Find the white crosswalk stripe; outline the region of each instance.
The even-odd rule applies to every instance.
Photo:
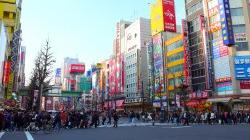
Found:
[[[34,140],[31,134],[29,133],[31,132],[26,131],[25,134],[27,138],[27,140]]]
[[[0,132],[0,140],[1,138],[4,134],[6,132]]]

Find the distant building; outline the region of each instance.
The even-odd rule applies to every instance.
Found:
[[[128,109],[134,109],[139,110],[142,108],[141,106],[144,99],[149,92],[148,93],[147,87],[149,83],[148,82],[148,71],[147,50],[146,43],[150,41],[151,39],[150,20],[148,19],[140,18],[134,22],[129,26],[125,29],[125,45],[126,49],[124,58],[125,62],[125,67],[124,65],[125,73],[125,96],[126,98],[125,103],[125,107]]]

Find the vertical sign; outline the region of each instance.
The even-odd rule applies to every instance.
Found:
[[[151,31],[152,35],[155,35],[159,33],[160,32],[165,31],[172,32],[176,32],[176,21],[175,8],[175,4],[174,0],[156,0],[156,3],[151,5],[151,10],[150,14],[151,22]]]
[[[175,4],[174,0],[163,0],[163,10],[164,26],[164,31],[175,32],[176,32],[176,23],[175,8]]]
[[[222,27],[222,33],[223,41],[224,45],[234,45],[235,43],[233,30],[232,23],[230,8],[229,0],[219,0],[219,6],[220,16],[220,20]]]
[[[160,34],[153,36],[153,50],[154,66],[155,82],[155,89],[156,93],[161,93],[164,91],[164,87],[163,70],[163,61],[162,50],[163,52],[162,48],[162,44],[161,33]]]
[[[184,66],[183,64],[184,72],[184,78],[185,76],[184,84],[189,85],[190,83],[190,76],[189,65],[190,67],[189,58],[189,52],[188,48],[187,33],[188,33],[187,22],[186,20],[182,20],[182,30],[183,38],[184,54]]]

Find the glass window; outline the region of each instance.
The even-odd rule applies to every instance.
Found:
[[[248,49],[248,42],[236,42],[236,50],[239,51],[247,51]]]
[[[243,12],[243,8],[241,7],[239,8],[231,8],[231,16],[243,16],[244,15]]]
[[[234,33],[245,33],[246,32],[246,28],[244,24],[239,24],[241,25],[233,25],[233,29]]]
[[[168,46],[167,47],[167,51],[171,51],[181,47],[183,46],[183,40],[180,40]]]
[[[168,56],[167,62],[170,63],[168,62],[173,62],[178,60],[183,59],[184,55],[184,52],[180,52],[178,53],[173,55],[169,57]]]

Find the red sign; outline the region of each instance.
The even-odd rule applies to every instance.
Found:
[[[4,68],[3,81],[4,85],[7,85],[9,81],[10,69],[10,67],[11,63],[9,61],[5,61],[4,64]]]
[[[250,81],[241,81],[240,84],[240,88],[243,89],[250,89]]]
[[[79,73],[83,74],[85,71],[85,65],[83,64],[71,64],[70,67],[70,71],[69,69],[70,73]]]
[[[162,1],[163,5],[163,9],[164,25],[164,31],[175,32],[176,32],[176,23],[175,8],[175,4],[174,0],[164,0]]]

